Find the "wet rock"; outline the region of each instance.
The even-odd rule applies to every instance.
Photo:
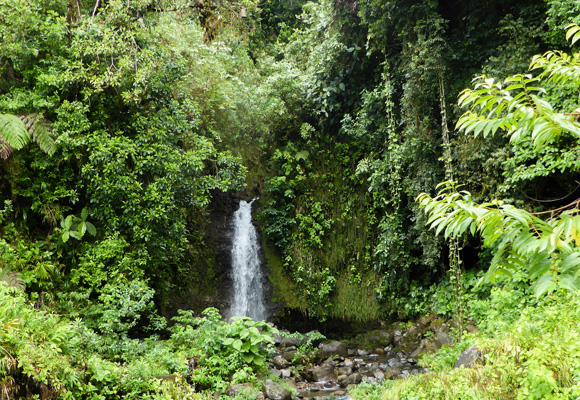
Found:
[[[319,350],[320,358],[323,359],[333,356],[348,357],[348,351],[347,347],[343,342],[336,341],[329,343],[323,343],[319,345]]]
[[[272,400],[291,400],[291,392],[287,389],[277,384],[271,380],[269,378],[263,382],[263,390],[266,396],[267,397]]]
[[[369,333],[367,337],[369,342],[373,344],[377,344],[383,346],[387,346],[392,344],[394,338],[393,333],[387,331],[381,330],[374,330]]]
[[[435,331],[435,337],[437,341],[441,344],[441,346],[445,345],[449,345],[453,343],[448,333],[448,329],[446,324],[443,324],[439,329]]]
[[[329,364],[325,364],[320,366],[318,366],[311,369],[314,380],[318,382],[322,382],[332,380],[336,380],[336,377],[333,366]]]
[[[455,368],[459,368],[462,366],[468,368],[474,365],[476,361],[482,357],[481,351],[474,345],[472,345],[461,353],[454,367]]]
[[[432,353],[436,351],[441,348],[441,344],[436,340],[432,339],[423,339],[420,343],[419,347],[417,348],[412,352],[410,354],[411,357],[415,357],[420,354],[426,353],[427,354]]]
[[[295,347],[289,347],[283,351],[282,356],[286,361],[291,362],[295,357],[297,351]]]
[[[384,372],[379,369],[375,369],[373,372],[373,376],[379,381],[381,381],[385,379],[385,375]]]
[[[276,368],[280,369],[284,369],[289,367],[290,365],[289,361],[281,355],[280,356],[279,354],[274,357],[273,356],[272,362]]]
[[[353,361],[349,358],[345,358],[344,362],[344,366],[347,367],[352,367],[354,365]]]
[[[279,377],[281,377],[282,373],[279,369],[274,368],[270,368],[269,371],[272,375]]]
[[[285,337],[281,339],[280,343],[280,347],[295,347],[300,345],[302,340],[296,337]]]
[[[398,369],[394,368],[393,369],[389,369],[384,372],[385,378],[386,379],[396,379],[401,373],[402,372]]]
[[[376,348],[372,351],[376,354],[380,356],[380,355],[384,355],[385,354],[385,350],[381,348]]]
[[[357,349],[357,355],[362,356],[366,356],[370,353],[366,350],[359,349],[358,351]]]
[[[421,340],[415,335],[403,335],[395,338],[395,344],[399,351],[403,352],[406,354],[412,353],[415,349],[419,347]]]
[[[241,384],[236,384],[232,385],[227,388],[226,393],[228,396],[233,397],[235,396],[245,389],[248,389],[253,387],[251,383],[239,383]]]
[[[375,377],[365,376],[364,376],[362,380],[362,382],[367,383],[374,384],[378,383],[378,381]]]
[[[398,368],[402,366],[402,364],[398,358],[392,358],[387,361],[389,362],[387,362],[390,368]]]
[[[362,377],[363,378],[361,374],[357,372],[347,376],[341,376],[341,379],[337,380],[342,388],[346,388],[350,385],[354,385],[358,384],[362,381]]]
[[[352,374],[353,371],[351,366],[345,366],[337,369],[337,374],[340,375],[348,375]]]

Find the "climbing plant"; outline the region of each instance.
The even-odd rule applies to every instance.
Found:
[[[573,291],[580,287],[577,271],[580,264],[580,228],[579,199],[555,209],[535,213],[519,208],[500,200],[479,204],[474,202],[469,192],[460,190],[453,182],[444,182],[438,196],[434,198],[424,193],[417,200],[429,215],[429,222],[437,233],[443,232],[446,238],[457,238],[467,232],[481,235],[485,246],[494,250],[494,254],[488,274],[490,278],[500,274],[511,276],[520,271],[525,272],[533,282],[538,296],[559,286]],[[514,145],[528,142],[539,150],[566,134],[580,140],[580,124],[577,120],[578,112],[575,108],[566,112],[557,112],[544,96],[546,92],[541,83],[580,84],[577,72],[580,66],[578,53],[571,55],[561,52],[548,52],[533,59],[530,68],[530,72],[541,70],[537,77],[530,74],[512,76],[503,82],[497,82],[492,78],[479,77],[475,79],[474,89],[465,89],[459,97],[459,106],[470,108],[458,119],[457,128],[461,131],[486,137],[500,132],[508,136]],[[567,37],[573,43],[580,39],[580,28],[573,26],[568,29]]]

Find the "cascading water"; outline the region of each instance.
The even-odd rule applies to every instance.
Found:
[[[266,312],[263,299],[263,289],[262,285],[263,277],[260,267],[259,246],[256,231],[251,220],[251,206],[255,199],[249,203],[241,199],[239,208],[234,214],[232,257],[232,275],[234,286],[233,300],[230,311],[230,317],[237,316],[246,316],[256,320],[265,320],[266,316]]]

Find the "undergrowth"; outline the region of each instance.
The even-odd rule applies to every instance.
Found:
[[[548,399],[576,399],[580,397],[580,296],[567,293],[555,293],[549,297],[539,300],[525,290],[520,290],[516,287],[503,287],[498,285],[492,288],[488,297],[484,299],[473,297],[465,302],[467,313],[480,329],[476,334],[465,334],[454,346],[445,346],[437,353],[423,357],[419,362],[430,371],[406,379],[384,382],[380,385],[367,385],[354,389],[351,394],[356,399],[402,400],[441,399],[487,399],[491,400]],[[481,351],[482,357],[470,368],[453,368],[460,352],[473,344]]]

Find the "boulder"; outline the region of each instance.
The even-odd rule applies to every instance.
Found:
[[[373,372],[374,377],[379,381],[381,381],[385,379],[385,375],[384,372],[379,369],[375,369]]]
[[[289,347],[293,346],[295,347],[300,345],[302,341],[302,339],[295,337],[283,337],[280,342],[280,347]]]
[[[296,348],[294,347],[288,347],[283,350],[282,356],[287,362],[291,362],[294,359],[297,352]]]
[[[253,387],[251,383],[239,383],[241,384],[236,384],[229,386],[226,390],[226,394],[231,397],[233,397],[240,393],[245,389],[249,389]]]
[[[321,359],[325,359],[332,356],[347,357],[348,355],[348,351],[347,347],[344,343],[337,341],[327,343],[323,343],[319,345],[319,355]]]
[[[393,333],[387,331],[381,330],[375,330],[368,333],[367,339],[369,343],[376,344],[383,346],[387,346],[392,344],[394,337]]]
[[[289,367],[290,365],[289,361],[283,357],[284,356],[277,354],[272,360],[272,362],[276,368],[280,369],[284,369]]]
[[[315,381],[319,382],[323,382],[336,379],[336,375],[334,371],[334,367],[329,364],[322,364],[324,365],[314,367],[311,371]]]
[[[291,400],[292,395],[289,390],[277,384],[271,380],[269,378],[263,382],[263,389],[264,393],[269,399],[274,400]]]
[[[347,376],[346,375],[342,375],[339,380],[339,383],[342,388],[346,388],[350,385],[355,385],[359,384],[362,380],[362,376],[361,374],[357,372]]]
[[[476,361],[482,357],[481,351],[474,345],[472,345],[461,353],[454,367],[455,368],[459,368],[462,366],[468,368],[474,365]]]
[[[410,356],[414,358],[415,357],[420,354],[427,353],[432,353],[436,351],[441,348],[441,344],[438,340],[430,339],[423,339],[420,343],[419,347],[410,353]]]
[[[405,335],[395,337],[395,344],[398,350],[406,354],[409,354],[419,347],[421,341],[419,337],[415,335],[411,335],[403,334]]]
[[[439,342],[441,346],[445,345],[449,345],[453,343],[448,333],[450,328],[446,325],[448,324],[443,324],[435,330],[435,339]]]

